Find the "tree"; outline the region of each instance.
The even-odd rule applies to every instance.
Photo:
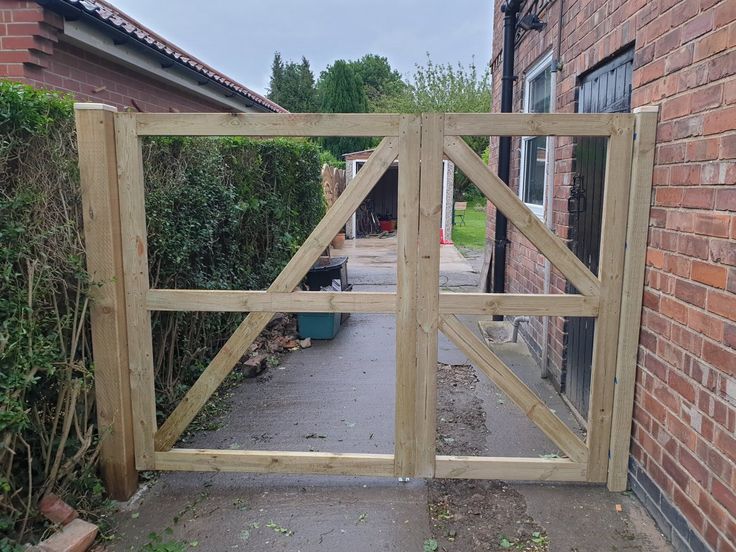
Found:
[[[303,56],[300,63],[292,62],[284,63],[279,52],[275,52],[273,61],[268,98],[292,112],[313,112],[317,109],[315,79],[308,60]]]
[[[401,94],[391,97],[386,97],[379,107],[381,111],[413,113],[424,112],[489,112],[491,107],[491,99],[490,76],[488,67],[481,73],[473,62],[467,68],[459,63],[455,66],[450,64],[435,65],[427,53],[427,62],[425,66],[416,65],[416,70],[412,79]],[[456,169],[454,189],[455,199],[469,199],[480,194],[464,174]],[[488,138],[481,136],[469,136],[464,139],[477,154],[481,155],[488,146]]]
[[[369,111],[376,111],[381,104],[405,92],[407,86],[402,79],[401,74],[392,68],[387,58],[373,54],[367,54],[358,60],[348,62],[355,73],[362,81],[365,94],[367,99]]]
[[[320,111],[324,113],[363,113],[368,111],[368,104],[362,82],[349,63],[343,60],[339,60],[322,72],[318,87],[320,102]],[[365,149],[370,143],[370,139],[355,137],[333,137],[322,139],[322,145],[338,157],[345,153]]]

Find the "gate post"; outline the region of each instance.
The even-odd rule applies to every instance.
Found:
[[[76,103],[75,107],[86,260],[90,283],[90,309],[96,403],[101,449],[100,461],[104,484],[111,498],[125,501],[137,490],[138,478],[135,465],[128,356],[121,232],[119,206],[114,118],[115,108],[104,104]]]

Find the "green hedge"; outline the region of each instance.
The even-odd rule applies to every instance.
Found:
[[[36,501],[46,490],[57,490],[91,515],[104,496],[96,474],[97,442],[86,280],[72,104],[69,98],[4,81],[0,85],[0,493],[0,551],[11,550],[16,539],[31,540],[44,527],[35,515]],[[151,278],[152,285],[163,288],[258,289],[268,285],[323,215],[324,203],[320,179],[320,150],[309,141],[190,138],[151,138],[144,143],[144,155]],[[233,314],[155,313],[153,338],[159,411],[164,416],[243,317]]]

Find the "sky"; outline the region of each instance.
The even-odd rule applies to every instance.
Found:
[[[274,51],[279,51],[285,60],[300,60],[303,55],[310,61],[315,76],[337,59],[357,59],[368,53],[386,56],[393,67],[406,77],[412,74],[416,63],[425,64],[427,51],[435,63],[487,64],[490,59],[493,0],[374,0],[367,2],[327,0],[160,0],[110,0],[116,7],[222,73],[264,95],[267,91]]]

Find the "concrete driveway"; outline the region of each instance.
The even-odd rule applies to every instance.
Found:
[[[359,477],[262,475],[223,473],[164,473],[135,500],[123,506],[117,517],[120,538],[110,546],[115,550],[137,550],[152,539],[180,544],[184,549],[217,550],[371,551],[376,550],[421,551],[435,528],[428,503],[428,483],[423,480],[402,481]],[[184,446],[206,448],[391,453],[393,449],[395,358],[394,316],[353,314],[333,341],[315,341],[311,348],[287,354],[280,365],[232,390],[232,407],[218,430],[199,433]],[[508,487],[519,498],[525,516],[548,534],[548,550],[574,551],[623,550],[670,550],[639,503],[628,495],[608,493],[602,486],[519,484]],[[502,456],[534,456],[554,451],[554,446],[483,376],[465,391],[482,405],[488,430],[478,445],[483,454]],[[347,241],[342,253],[349,255],[349,276],[356,290],[391,290],[395,283],[395,239]],[[538,369],[523,345],[509,345],[499,353],[571,427],[580,430],[555,391],[539,378]],[[470,289],[477,285],[478,271],[450,245],[442,248],[442,272],[445,288]],[[467,358],[441,336],[439,358],[443,364],[467,364]],[[473,319],[467,319],[468,326],[478,328]],[[616,512],[616,504],[622,504],[623,512]],[[447,550],[471,550],[455,546]]]

